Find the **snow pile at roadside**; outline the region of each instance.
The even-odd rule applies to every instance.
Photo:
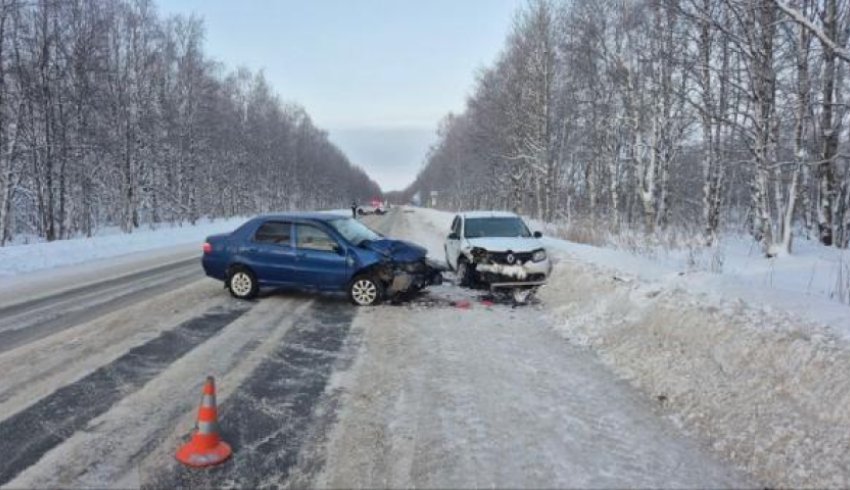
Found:
[[[113,229],[94,237],[0,247],[0,277],[8,276],[50,268],[75,264],[133,253],[188,244],[197,244],[199,248],[206,236],[232,231],[247,220],[243,217],[209,221],[204,220],[193,226],[187,224],[182,226],[172,225],[164,225],[156,229],[143,228],[128,234]]]
[[[681,257],[683,252],[653,259],[622,251],[579,244],[551,238],[543,238],[548,249],[564,253],[576,260],[600,267],[626,280],[638,280],[644,283],[654,283],[658,288],[669,289],[681,288],[702,296],[705,300],[716,301],[740,299],[767,312],[776,310],[822,324],[850,340],[850,306],[842,295],[843,281],[850,278],[850,269],[842,270],[850,261],[850,252],[818,246],[800,247],[799,255],[771,259],[767,259],[756,252],[748,253],[744,240],[729,246],[725,253],[726,261],[722,271],[712,272]]]
[[[612,370],[649,395],[680,427],[707,442],[714,450],[774,487],[845,487],[850,485],[850,470],[845,459],[850,442],[850,372],[850,345],[821,326],[775,310],[770,310],[733,299],[722,300],[692,293],[685,285],[670,288],[651,281],[633,280],[573,258],[560,262],[548,288],[539,293],[544,302],[552,311],[553,323],[567,340],[595,351]]]

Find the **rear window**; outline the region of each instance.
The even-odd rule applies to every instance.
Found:
[[[291,227],[290,223],[282,222],[267,222],[260,226],[255,235],[254,241],[263,243],[267,243],[291,246]]]

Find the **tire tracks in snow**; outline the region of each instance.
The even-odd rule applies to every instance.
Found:
[[[262,486],[284,486],[291,483],[289,478],[296,473],[307,481],[320,467],[322,458],[303,454],[312,449],[321,437],[335,411],[333,397],[326,394],[331,374],[351,360],[351,352],[345,348],[356,310],[345,302],[319,298],[282,337],[274,350],[260,362],[247,378],[219,407],[220,424],[223,437],[232,445],[234,452],[232,459],[224,464],[199,472],[177,465],[173,460],[167,469],[142,476],[141,488],[215,487],[224,486],[251,488]]]
[[[202,278],[203,274],[197,258],[188,259],[78,287],[47,296],[7,306],[0,308],[0,354],[10,350],[120,309],[154,296],[177,289]]]
[[[246,304],[227,308],[215,308],[198,317],[188,320],[141,345],[131,348],[128,352],[81,379],[59,389],[25,409],[7,418],[0,423],[0,485],[6,484],[18,474],[38,461],[44,454],[65,441],[95,418],[104,413],[126,396],[140,389],[178,359],[219,332],[250,309]]]

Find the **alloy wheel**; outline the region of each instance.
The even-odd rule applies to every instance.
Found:
[[[231,277],[230,281],[231,289],[237,296],[242,297],[249,295],[253,286],[252,279],[246,272],[237,272]]]
[[[355,302],[360,305],[371,305],[377,300],[378,292],[378,288],[372,280],[366,279],[358,279],[352,286],[351,295]]]

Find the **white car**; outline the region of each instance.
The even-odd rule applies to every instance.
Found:
[[[455,217],[444,247],[448,266],[455,271],[459,285],[470,287],[486,287],[492,290],[510,287],[517,301],[522,301],[538,287],[546,283],[553,267],[540,239],[543,235],[539,232],[531,233],[523,220],[514,213],[490,211],[461,212]]]

